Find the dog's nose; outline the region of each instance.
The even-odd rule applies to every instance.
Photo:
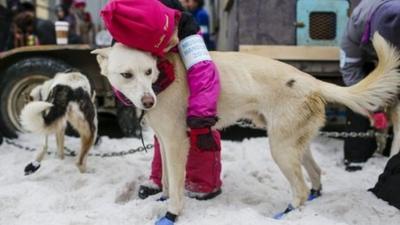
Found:
[[[149,108],[151,108],[154,104],[154,98],[152,96],[148,95],[144,95],[141,100],[144,107],[148,109]]]

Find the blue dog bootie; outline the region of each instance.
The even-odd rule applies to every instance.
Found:
[[[287,208],[282,212],[278,213],[272,217],[275,218],[273,219],[279,220],[283,218],[284,216],[285,215],[294,210],[295,209],[290,203]]]
[[[163,217],[159,219],[155,224],[156,225],[174,225],[174,222],[165,217]]]
[[[174,225],[175,220],[176,222],[177,215],[173,214],[169,212],[167,212],[165,216],[159,219],[155,224],[156,225]]]

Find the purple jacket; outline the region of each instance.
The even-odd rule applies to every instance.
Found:
[[[378,31],[386,39],[390,39],[390,32],[387,32],[395,29],[400,32],[400,1],[396,0],[362,0],[358,6],[354,10],[348,22],[346,30],[342,38],[341,45],[341,52],[340,65],[344,83],[349,86],[358,82],[368,74],[370,69],[366,69],[366,65],[369,63],[375,63],[377,59],[375,52],[370,41],[375,31]],[[395,23],[386,24],[381,19],[386,16],[393,16],[399,22]]]

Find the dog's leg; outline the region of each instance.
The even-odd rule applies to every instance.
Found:
[[[42,151],[40,152],[39,153],[36,157],[35,161],[40,162],[42,161],[44,157],[47,153],[48,147],[48,135],[45,136],[45,141]]]
[[[81,146],[80,150],[76,164],[81,173],[84,173],[86,170],[86,158],[88,152],[94,143],[96,135],[96,130],[97,128],[95,127],[91,129],[91,127],[89,123],[84,117],[77,116],[74,114],[70,114],[68,120],[73,127],[79,132],[81,142]]]
[[[322,187],[321,182],[321,170],[320,168],[315,161],[312,155],[309,145],[305,148],[305,149],[302,162],[305,169],[310,179],[312,184],[312,188],[309,195],[308,200],[312,200],[320,196]]]
[[[172,136],[170,131],[167,135],[160,135],[160,142],[164,144],[162,144],[163,151],[165,155],[165,159],[164,159],[166,167],[162,174],[166,173],[167,179],[169,201],[168,208],[168,213],[171,213],[175,215],[179,215],[183,208],[185,172],[186,163],[189,146],[188,138],[184,129],[180,132],[175,129],[174,134],[173,132]]]
[[[27,165],[24,169],[24,171],[25,175],[29,175],[35,172],[39,169],[41,164],[40,163],[43,159],[46,154],[47,154],[48,146],[48,135],[46,135],[45,138],[45,142],[43,148],[36,156],[35,160]]]
[[[56,133],[56,138],[58,154],[59,158],[63,160],[64,158],[64,142],[65,132],[65,128],[63,127],[59,129],[58,129]]]
[[[394,135],[390,152],[390,156],[392,156],[396,154],[400,151],[400,104],[398,103],[391,111],[390,119],[393,125],[393,135]]]
[[[161,200],[166,199],[169,197],[169,191],[168,178],[167,167],[167,163],[165,149],[163,141],[160,137],[157,136],[160,145],[160,149],[162,164],[162,181],[161,179],[162,185],[162,195]]]
[[[289,182],[291,187],[293,199],[292,197],[291,207],[296,208],[303,204],[307,199],[309,191],[304,180],[301,165],[303,153],[301,152],[304,150],[301,146],[297,146],[294,144],[293,137],[280,137],[280,135],[273,132],[274,129],[268,129],[269,139],[271,149],[271,153],[274,160],[277,164],[280,169]],[[298,135],[292,134],[296,136]]]
[[[94,135],[88,135],[80,134],[81,138],[81,148],[80,152],[78,156],[77,166],[81,173],[84,173],[86,170],[86,166],[87,154],[94,142]]]

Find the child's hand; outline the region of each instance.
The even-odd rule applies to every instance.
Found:
[[[191,147],[197,147],[199,150],[204,151],[219,151],[220,149],[220,142],[218,141],[219,137],[219,132],[217,131],[212,131],[210,127],[206,128],[194,128],[190,129],[189,136],[190,134],[190,141]]]

